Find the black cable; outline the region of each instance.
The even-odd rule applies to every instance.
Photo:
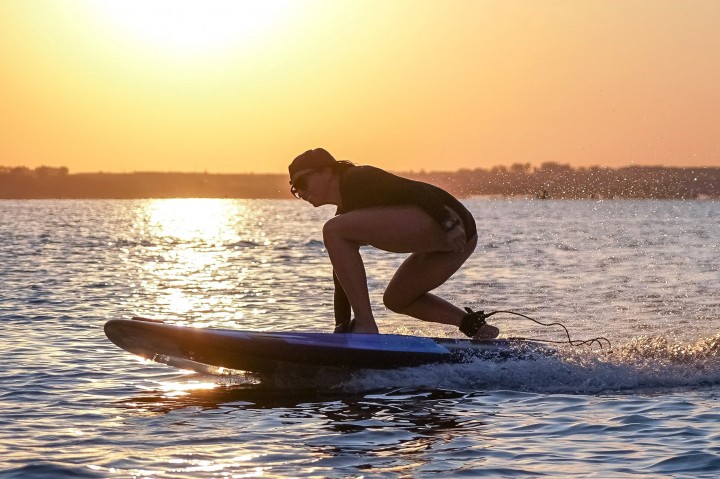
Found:
[[[612,344],[606,337],[598,337],[586,340],[572,340],[569,331],[561,322],[544,323],[524,314],[508,310],[500,310],[484,314],[484,319],[498,313],[509,314],[524,318],[532,321],[542,326],[546,327],[559,326],[563,328],[567,337],[567,343],[573,346],[580,346],[597,343],[600,348],[603,349],[603,341],[605,341],[610,349],[612,349]],[[513,337],[507,339],[522,340],[528,340],[540,342],[559,344],[564,344],[566,341],[558,341],[530,338]]]

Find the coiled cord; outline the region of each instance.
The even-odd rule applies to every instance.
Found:
[[[608,348],[612,349],[612,344],[606,337],[600,337],[584,340],[573,340],[570,335],[569,331],[565,325],[559,322],[545,323],[524,314],[509,310],[499,310],[483,314],[484,318],[500,313],[514,315],[535,322],[535,323],[545,327],[560,326],[564,331],[567,337],[567,341],[558,341],[530,338],[515,337],[508,339],[525,340],[557,344],[569,344],[572,346],[580,346],[596,344],[602,349],[604,344],[607,344]]]

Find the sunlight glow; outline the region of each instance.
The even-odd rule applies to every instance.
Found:
[[[224,266],[234,252],[231,246],[240,240],[240,219],[246,212],[246,207],[242,202],[220,199],[190,199],[149,200],[144,210],[145,214],[138,219],[139,227],[148,238],[153,238],[158,247],[154,261],[148,261],[143,264],[150,278],[162,278],[162,286],[157,291],[159,296],[158,303],[177,314],[186,314],[194,311],[212,309],[219,304],[233,302],[233,298],[226,295],[207,295],[208,291],[228,291],[236,287],[236,283],[242,274],[218,277],[214,274]],[[144,287],[155,290],[159,285],[153,280]],[[203,327],[213,326],[212,322],[204,322]]]
[[[273,27],[279,19],[287,14],[288,0],[97,0],[97,6],[116,24],[150,45],[185,54],[232,46],[236,43],[249,40],[256,35]]]
[[[237,240],[237,233],[234,229],[233,221],[240,212],[236,203],[227,200],[215,199],[163,199],[152,202],[147,210],[149,226],[153,229],[152,234],[159,237],[169,237],[179,240],[195,240],[218,241]]]
[[[167,397],[175,397],[187,395],[192,391],[213,389],[218,386],[212,382],[205,382],[191,381],[189,382],[161,382],[160,385]]]

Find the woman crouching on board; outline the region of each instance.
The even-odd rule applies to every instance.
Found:
[[[458,326],[467,336],[477,339],[492,339],[498,335],[498,328],[487,324],[481,312],[465,311],[429,292],[441,285],[456,272],[473,252],[478,240],[475,222],[470,212],[452,195],[435,186],[397,176],[372,166],[356,166],[350,162],[337,160],[326,150],[319,148],[303,152],[289,166],[291,193],[316,207],[328,204],[337,205],[336,215],[323,226],[323,237],[334,271],[336,332],[378,333],[369,298],[365,268],[359,250],[361,245],[369,245],[385,251],[411,254],[402,264],[389,283],[383,297],[385,306],[395,312],[423,320]],[[355,316],[351,321],[351,308]]]

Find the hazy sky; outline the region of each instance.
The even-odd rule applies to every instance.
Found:
[[[329,0],[325,1],[101,0],[0,0],[0,166],[68,166],[71,172],[127,171],[284,172],[294,156],[309,148],[324,146],[339,158],[395,170],[446,170],[553,161],[579,166],[608,165],[720,166],[720,0]]]

